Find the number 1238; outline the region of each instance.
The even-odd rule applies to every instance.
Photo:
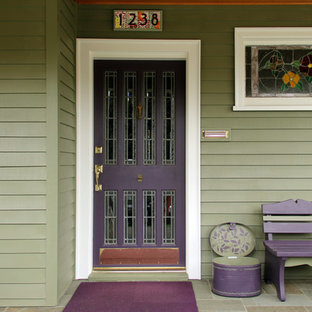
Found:
[[[154,11],[146,10],[142,11],[138,10],[137,11],[133,10],[114,10],[114,30],[134,30],[157,31],[162,31],[162,16],[161,11]]]

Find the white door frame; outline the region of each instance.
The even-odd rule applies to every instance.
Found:
[[[130,60],[186,60],[186,192],[185,196],[186,202],[186,271],[190,279],[201,279],[201,256],[200,205],[200,40],[167,40],[93,39],[77,39],[77,157],[76,214],[76,279],[86,279],[92,271],[93,263],[93,182],[94,178],[93,157],[93,128],[94,124],[93,117],[93,63],[95,59]]]

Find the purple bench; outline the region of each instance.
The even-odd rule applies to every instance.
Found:
[[[297,235],[293,236],[290,234],[303,234],[312,233],[312,202],[299,199],[297,201],[291,200],[269,204],[262,204],[265,239],[264,243],[265,249],[265,262],[264,279],[266,283],[272,282],[276,288],[278,298],[282,301],[286,301],[284,278],[285,267],[290,267],[300,265],[308,265],[312,266],[312,241],[311,236],[303,235],[302,239]],[[287,240],[281,238],[282,234],[287,234]],[[278,239],[273,239],[273,235],[278,235]]]

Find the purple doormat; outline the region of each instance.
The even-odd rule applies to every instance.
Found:
[[[191,282],[82,282],[63,311],[64,312],[198,312],[195,298]]]

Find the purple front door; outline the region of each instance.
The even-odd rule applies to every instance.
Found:
[[[94,206],[94,251],[93,255],[94,269],[105,267],[185,267],[185,61],[108,61],[96,60],[94,64]]]

